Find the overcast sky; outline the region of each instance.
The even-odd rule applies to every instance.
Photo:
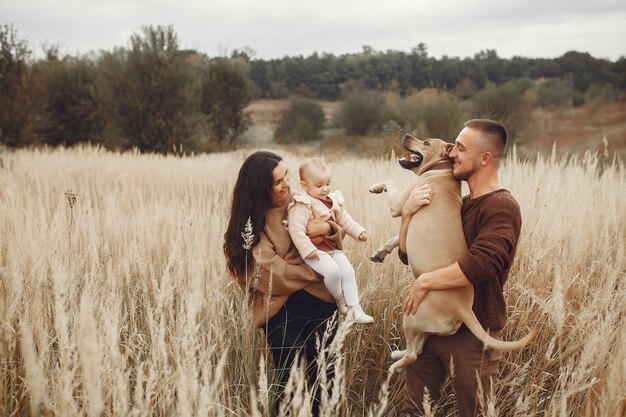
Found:
[[[137,0],[0,0],[0,24],[13,24],[20,38],[25,39],[33,51],[40,57],[43,44],[59,45],[62,52],[73,54],[112,49],[117,46],[128,46],[130,34],[139,31],[142,25],[173,25],[182,48],[195,49],[212,56],[228,54],[234,49],[251,48],[259,59],[327,52],[336,55],[361,51],[363,44],[381,52],[390,49],[408,52],[420,42],[425,43],[430,56],[472,56],[483,49],[495,49],[500,57],[557,57],[571,50],[588,52],[595,57],[614,60],[626,55],[626,0],[439,0],[433,1],[415,0]]]

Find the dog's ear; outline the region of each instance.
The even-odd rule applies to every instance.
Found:
[[[450,143],[446,143],[444,146],[444,152],[446,157],[449,157],[449,155],[451,151],[454,147],[455,145]]]

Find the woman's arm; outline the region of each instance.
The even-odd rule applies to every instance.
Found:
[[[319,236],[327,236],[331,234],[333,230],[329,222],[324,221],[314,207],[311,207],[312,217],[307,224],[306,229],[306,235],[310,237]]]
[[[271,293],[275,295],[283,295],[290,294],[303,288],[313,282],[320,281],[315,272],[308,266],[294,250],[290,257],[284,258],[278,255],[275,251],[273,243],[268,239],[265,233],[261,233],[259,241],[255,247],[251,249],[251,254],[254,259],[253,265],[248,272],[248,278],[244,277],[240,277],[240,284],[248,286],[266,294]]]
[[[293,243],[303,259],[316,252],[316,247],[311,241],[310,237],[306,235],[306,227],[310,217],[310,212],[309,207],[302,203],[297,202],[288,209],[288,230]]]

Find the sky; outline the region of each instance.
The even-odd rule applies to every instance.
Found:
[[[194,49],[212,56],[228,55],[235,49],[251,48],[255,58],[266,59],[321,53],[343,54],[360,52],[365,44],[377,51],[395,50],[409,52],[420,43],[424,43],[430,56],[470,57],[483,50],[492,49],[501,57],[555,58],[573,50],[614,61],[626,55],[626,0],[430,0],[198,0],[0,0],[0,24],[12,24],[19,38],[26,41],[35,56],[43,56],[43,45],[58,45],[61,52],[73,55],[128,46],[131,34],[140,32],[143,25],[171,25],[177,34],[182,49]]]

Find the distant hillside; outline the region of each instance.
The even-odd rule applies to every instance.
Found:
[[[538,153],[549,154],[555,146],[560,153],[579,154],[586,151],[604,153],[606,140],[606,152],[611,157],[616,154],[621,157],[626,157],[626,100],[596,106],[589,104],[576,108],[567,108],[551,109],[537,108],[533,110],[530,122],[517,140],[516,145],[519,156],[532,156]],[[261,99],[252,101],[246,110],[251,112],[252,124],[250,129],[242,138],[242,143],[249,145],[268,147],[274,146],[273,139],[273,131],[283,109],[288,105],[288,101],[283,99]],[[374,148],[379,156],[387,156],[401,132],[376,134],[358,138],[359,148]],[[338,133],[336,129],[329,127],[326,131],[324,140],[313,143],[303,148],[312,148],[310,152],[317,152],[316,148],[333,148],[340,152],[351,153],[350,148],[354,146],[354,141]],[[319,100],[330,126],[341,102]],[[449,142],[455,138],[442,138]]]

